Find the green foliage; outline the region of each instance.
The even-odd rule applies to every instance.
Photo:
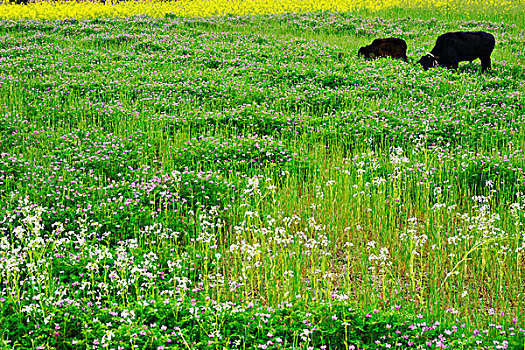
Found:
[[[2,69],[0,83],[0,347],[27,349],[137,348],[142,349],[329,349],[436,348],[445,346],[456,349],[524,347],[523,301],[525,191],[523,27],[516,19],[472,13],[464,18],[415,10],[390,9],[379,13],[316,13],[186,18],[170,15],[158,19],[141,16],[115,19],[0,22]],[[478,61],[462,64],[456,72],[438,68],[424,72],[414,61],[432,48],[438,33],[457,30],[486,30],[498,38],[491,71],[481,75]],[[386,59],[368,61],[357,58],[357,49],[375,37],[400,36],[409,43],[409,62]]]

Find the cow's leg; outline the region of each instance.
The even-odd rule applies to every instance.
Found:
[[[447,68],[448,69],[457,69],[458,67],[459,60],[457,59],[456,55],[443,55],[437,59],[437,61],[439,65]]]
[[[488,69],[491,69],[491,61],[490,57],[491,56],[487,57],[480,58],[481,63],[482,67],[482,72],[484,72]]]

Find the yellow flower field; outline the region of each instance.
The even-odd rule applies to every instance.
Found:
[[[66,18],[87,19],[92,18],[126,16],[142,14],[158,17],[163,16],[168,13],[186,17],[202,17],[232,14],[240,15],[247,14],[251,15],[290,12],[304,12],[325,10],[334,11],[350,11],[358,9],[378,10],[395,7],[406,8],[464,9],[469,7],[478,8],[493,8],[499,11],[512,11],[512,9],[525,4],[525,0],[466,0],[462,1],[442,0],[320,0],[222,0],[215,1],[202,0],[192,1],[160,2],[123,1],[113,5],[109,0],[107,4],[86,2],[38,2],[27,5],[12,5],[0,6],[0,20],[33,19],[51,19]]]

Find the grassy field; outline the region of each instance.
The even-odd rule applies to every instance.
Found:
[[[41,4],[0,6],[0,99],[0,349],[386,349],[523,349],[525,342],[525,131],[525,7],[518,2],[482,10],[477,4],[470,7],[362,8],[347,12],[322,11],[249,15],[242,14],[202,17],[172,11],[159,17],[140,15],[113,18],[28,20],[16,18],[16,13],[36,13]],[[438,34],[460,30],[484,30],[496,36],[491,72],[481,74],[479,61],[463,62],[456,72],[440,68],[424,71],[414,62],[432,49]],[[399,36],[407,41],[409,62],[387,59],[368,61],[357,58],[357,50],[377,37]],[[46,18],[61,18],[61,12],[44,12]]]

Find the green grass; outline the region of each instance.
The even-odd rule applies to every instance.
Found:
[[[502,15],[471,12],[470,16],[395,9],[376,13],[339,14],[323,13],[246,17],[152,19],[147,17],[85,21],[6,21],[0,23],[0,108],[0,325],[4,348],[73,348],[135,346],[146,349],[305,348],[405,348],[410,346],[464,348],[496,347],[507,341],[510,347],[523,348],[525,218],[523,133],[525,92],[523,11]],[[491,71],[481,75],[479,62],[462,63],[456,72],[440,68],[424,71],[414,62],[433,47],[438,34],[457,30],[485,30],[494,34],[497,42]],[[368,61],[357,59],[357,49],[377,37],[400,36],[408,42],[409,63],[387,59]]]

